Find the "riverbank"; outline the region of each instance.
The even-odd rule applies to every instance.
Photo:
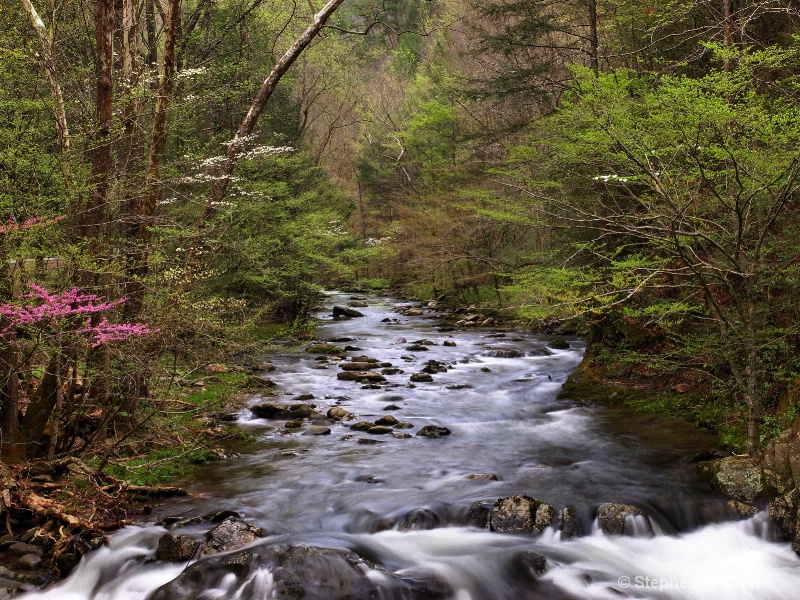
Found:
[[[136,424],[126,429],[121,428],[96,447],[75,455],[11,465],[0,464],[2,515],[5,534],[0,537],[0,598],[4,598],[2,590],[11,597],[18,592],[45,586],[67,575],[86,553],[107,543],[107,536],[122,527],[147,519],[156,503],[167,497],[186,495],[188,491],[175,485],[176,481],[187,480],[195,470],[212,461],[230,458],[228,447],[232,441],[246,439],[246,434],[232,425],[235,412],[243,407],[247,399],[272,383],[258,375],[268,366],[262,361],[252,360],[208,364],[204,368],[186,367],[164,395],[153,394],[155,400],[143,402]]]
[[[187,525],[212,514],[237,514],[248,527],[266,536],[257,553],[267,562],[287,544],[341,544],[343,548],[381,547],[383,537],[400,528],[409,552],[401,559],[415,565],[428,536],[460,536],[455,556],[482,560],[473,545],[502,546],[508,542],[480,537],[501,530],[467,518],[466,512],[508,502],[549,507],[545,516],[573,515],[580,538],[571,548],[584,547],[605,526],[592,524],[609,507],[648,521],[648,536],[693,531],[709,522],[744,514],[724,510],[720,498],[695,480],[691,455],[706,448],[704,437],[661,421],[641,424],[627,413],[600,409],[591,398],[560,399],[555,396],[581,362],[584,344],[577,336],[541,336],[503,326],[479,326],[491,316],[464,310],[443,320],[433,306],[382,298],[336,298],[338,309],[326,306],[315,340],[278,349],[268,357],[236,358],[195,370],[177,405],[211,408],[220,383],[239,381],[246,404],[196,415],[191,421],[207,428],[235,417],[236,428],[251,439],[238,459],[209,463],[196,472],[191,489],[198,494],[158,500],[148,497],[129,513],[137,522],[173,523],[169,516],[182,515]],[[150,524],[136,553],[142,561],[154,557],[170,581],[182,570],[160,548],[166,532]],[[548,556],[545,570],[564,575],[563,550],[558,540],[543,539],[544,521],[538,531],[508,530],[518,534],[539,536],[534,543]],[[190,526],[173,536],[198,547],[214,535]],[[112,589],[126,584],[116,578],[116,571],[140,568],[124,562],[125,549],[115,567],[99,577]],[[504,589],[503,573],[515,563],[517,549],[501,558],[492,583]],[[212,558],[200,563],[225,576],[225,566]],[[190,585],[200,565],[176,581]],[[353,310],[352,319],[331,319],[333,313]],[[613,553],[626,550],[611,531]],[[122,498],[122,488],[108,488],[107,495]],[[563,524],[553,522],[555,536],[564,536]],[[460,573],[465,585],[476,586],[469,573]],[[736,534],[747,541],[754,534],[747,528]],[[380,570],[389,557],[367,563]],[[488,533],[459,530],[467,523]],[[91,597],[86,589],[75,597]]]

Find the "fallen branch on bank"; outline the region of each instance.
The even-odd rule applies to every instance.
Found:
[[[101,477],[108,483],[100,488],[103,492],[116,491],[134,494],[139,494],[157,497],[164,497],[185,496],[189,493],[183,488],[174,486],[138,485],[131,484],[125,481],[117,479],[109,475],[105,474]]]
[[[55,519],[72,527],[79,527],[87,530],[89,526],[76,517],[65,512],[65,508],[58,503],[38,495],[32,492],[28,492],[19,498],[21,504],[25,508],[36,514],[46,518]]]

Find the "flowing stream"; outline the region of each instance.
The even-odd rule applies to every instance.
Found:
[[[665,598],[745,600],[798,598],[800,587],[800,561],[788,545],[772,540],[764,512],[746,520],[730,520],[722,499],[695,480],[691,455],[713,447],[713,439],[678,423],[557,398],[561,385],[580,362],[584,346],[579,338],[553,345],[553,338],[481,328],[445,331],[435,314],[401,316],[390,298],[370,298],[363,317],[339,322],[321,314],[319,339],[352,338],[350,355],[365,355],[403,370],[377,388],[338,379],[339,365],[306,353],[289,353],[271,358],[278,370],[267,375],[286,391],[285,402],[301,394],[311,394],[320,413],[338,405],[356,416],[352,421],[330,424],[330,435],[302,435],[309,428],[286,430],[284,421],[258,419],[247,409],[239,417],[239,425],[255,437],[236,458],[204,467],[190,485],[194,496],[157,507],[158,516],[192,516],[225,509],[235,511],[270,534],[249,547],[261,550],[289,545],[350,549],[368,561],[362,569],[377,593],[361,595],[307,587],[305,598],[451,598],[455,600],[538,598],[571,599]],[[223,599],[300,598],[278,584],[279,574],[263,566],[229,571],[217,578],[220,556],[200,560],[170,593],[156,590],[178,577],[188,565],[152,560],[163,526],[132,526],[113,536],[110,544],[86,557],[69,578],[54,589],[24,597],[64,600]],[[471,505],[514,495],[527,495],[560,507],[573,506],[578,535],[566,540],[554,525],[540,535],[497,533],[468,524]],[[650,524],[638,535],[605,535],[594,518],[598,504],[607,502],[631,504],[648,513]],[[374,435],[349,429],[357,421],[373,421],[388,414],[415,427],[395,430],[396,435]],[[420,372],[431,359],[448,366],[446,372],[432,374],[433,381],[409,384],[409,375]],[[433,439],[414,435],[426,424],[447,427],[452,434]],[[181,531],[198,537],[212,525]],[[401,589],[388,583],[392,579],[415,584]],[[345,304],[348,296],[337,294],[328,303]],[[428,350],[406,349],[421,339]]]

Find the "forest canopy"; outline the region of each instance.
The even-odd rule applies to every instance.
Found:
[[[409,297],[481,307],[544,332],[578,332],[590,339],[589,361],[606,378],[666,389],[684,383],[703,393],[660,410],[681,412],[721,434],[728,447],[753,454],[796,415],[798,213],[798,7],[792,2],[715,0],[695,2],[332,0],[326,3],[261,0],[131,0],[39,5],[23,0],[0,10],[0,254],[4,271],[0,299],[0,449],[5,460],[96,453],[109,439],[145,429],[183,374],[221,357],[252,350],[280,326],[287,335],[304,335],[323,288],[389,289]]]

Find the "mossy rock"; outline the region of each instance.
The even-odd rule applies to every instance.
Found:
[[[344,354],[344,349],[338,346],[329,344],[316,344],[318,345],[313,345],[306,348],[305,352],[313,354],[334,355]]]

